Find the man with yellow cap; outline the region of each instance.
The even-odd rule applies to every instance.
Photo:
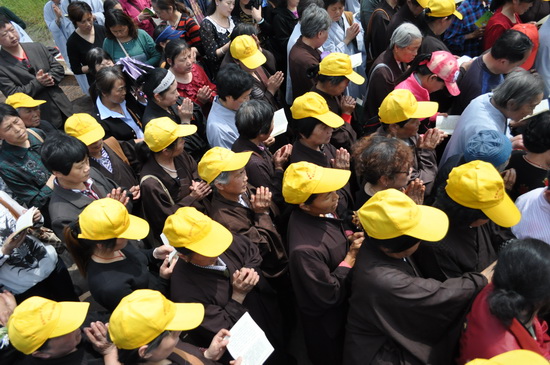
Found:
[[[287,203],[295,205],[289,220],[288,233],[289,257],[289,270],[304,331],[304,338],[309,359],[314,364],[342,364],[342,357],[345,319],[349,294],[346,282],[355,263],[355,258],[363,238],[362,232],[347,236],[341,220],[335,215],[339,197],[336,191],[342,188],[348,181],[352,172],[348,170],[324,168],[308,162],[303,161],[290,165],[286,170],[283,181],[283,195]]]
[[[357,212],[365,233],[365,240],[357,256],[351,288],[350,306],[346,328],[346,341],[344,351],[344,361],[345,365],[390,363],[415,364],[451,364],[463,322],[463,317],[476,295],[488,282],[492,275],[492,268],[480,273],[467,273],[457,278],[449,279],[443,282],[423,278],[410,257],[417,249],[421,241],[435,242],[441,240],[448,231],[449,221],[445,213],[437,208],[419,205],[403,193],[392,188],[377,193]]]
[[[430,129],[423,135],[418,135],[418,130],[422,119],[430,117],[437,113],[438,103],[426,101],[417,101],[411,91],[407,89],[396,89],[386,96],[379,109],[379,117],[381,125],[377,131],[378,134],[400,139],[409,145],[413,150],[413,161],[412,172],[410,175],[410,181],[418,178],[422,181],[426,188],[425,195],[429,195],[437,174],[437,159],[435,149],[443,140],[445,136],[443,132],[436,128]]]
[[[6,97],[5,103],[15,108],[27,128],[36,128],[42,130],[47,135],[51,134],[58,131],[49,121],[43,120],[41,118],[40,104],[41,105],[47,102],[44,100],[36,100],[24,93],[16,93]]]
[[[315,164],[322,167],[331,167],[346,170],[350,170],[350,155],[348,151],[343,148],[336,149],[330,142],[334,129],[342,126],[344,122],[340,116],[329,110],[326,100],[320,94],[313,92],[309,92],[297,98],[296,98],[291,108],[292,115],[294,122],[292,126],[298,137],[296,142],[293,145],[293,149],[289,161],[293,163],[305,161]],[[344,216],[348,208],[352,206],[353,200],[349,185],[345,184],[339,191],[339,207],[337,212],[340,216]]]
[[[262,329],[275,349],[266,364],[288,364],[283,348],[282,321],[276,294],[264,278],[259,267],[262,261],[258,247],[244,236],[232,233],[220,224],[191,207],[182,207],[167,219],[163,232],[172,246],[179,252],[179,258],[173,269],[170,291],[172,301],[184,303],[202,303],[205,308],[205,317],[198,328],[189,332],[189,336],[197,346],[207,347],[217,332],[224,328],[231,328],[245,312],[249,312],[254,320]]]
[[[245,166],[249,161],[253,151],[237,153],[221,147],[215,147],[206,152],[198,165],[199,174],[203,180],[215,187],[212,199],[211,212],[210,216],[233,233],[243,235],[259,247],[263,259],[262,266],[263,273],[269,278],[278,278],[286,272],[287,264],[287,256],[283,241],[274,224],[273,218],[278,214],[278,210],[272,201],[272,192],[266,187],[257,187],[253,193],[247,183],[248,179]]]
[[[12,345],[19,351],[28,356],[23,359],[19,364],[53,364],[66,365],[103,363],[107,365],[118,365],[116,348],[108,341],[106,325],[101,322],[92,322],[89,327],[84,328],[84,332],[94,347],[95,353],[82,343],[82,332],[81,327],[87,315],[90,304],[86,302],[58,302],[35,296],[24,301],[15,308],[7,324],[9,339]]]
[[[435,244],[423,242],[415,255],[418,265],[425,276],[443,281],[449,278],[459,277],[468,272],[480,272],[493,263],[497,258],[496,249],[506,240],[515,238],[510,231],[501,227],[508,228],[516,225],[521,220],[521,213],[507,194],[502,176],[494,166],[487,162],[476,160],[454,168],[450,173],[445,188],[440,188],[433,206],[442,210],[449,216],[450,224],[449,230],[445,238]]]
[[[224,353],[229,340],[230,332],[226,329],[220,330],[214,337],[209,347],[203,352],[197,347],[179,340],[182,331],[193,330],[202,322],[205,314],[204,305],[197,303],[174,303],[167,299],[160,292],[147,289],[139,289],[123,298],[110,317],[108,330],[110,338],[118,349],[118,360],[125,364],[144,363],[156,363],[167,361],[175,365],[199,364],[204,365],[215,365]],[[242,358],[234,363],[240,364]]]

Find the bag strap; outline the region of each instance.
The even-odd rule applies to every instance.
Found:
[[[123,51],[125,53],[126,57],[131,58],[120,41],[117,37],[117,41],[120,47]]]
[[[370,17],[365,34],[365,39],[370,43],[370,42],[372,37],[372,30],[373,24],[372,26],[374,15],[378,12],[383,12],[386,17],[389,21],[390,18],[389,15],[385,10],[381,8],[376,8]],[[370,57],[372,57],[370,50],[370,45],[369,43],[369,48],[368,52]]]
[[[30,133],[42,143],[44,142],[44,139],[35,131],[31,128],[27,128],[27,131]]]
[[[0,197],[0,204],[4,206],[12,215],[16,220],[20,217],[20,215],[10,204]]]
[[[115,153],[125,164],[130,165],[130,164],[121,147],[119,142],[114,137],[110,137],[106,139],[105,138],[104,142],[107,146],[111,148]]]
[[[162,182],[157,176],[151,175],[146,175],[142,177],[140,181],[140,185],[143,184],[144,181],[150,178],[151,178],[157,181],[161,186],[164,191],[168,196],[172,205],[176,204],[175,203],[172,198],[168,190]]]

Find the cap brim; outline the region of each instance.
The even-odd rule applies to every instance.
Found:
[[[419,101],[418,104],[416,111],[413,114],[408,116],[410,118],[427,118],[432,116],[436,114],[438,110],[438,102]]]
[[[463,15],[459,12],[456,10],[452,13],[460,20],[464,19],[463,18]]]
[[[311,192],[311,194],[317,194],[326,193],[338,190],[344,187],[347,183],[351,175],[351,171],[347,170],[331,168],[323,168],[323,174],[320,178],[319,182],[315,188]]]
[[[203,321],[205,312],[204,305],[199,303],[174,303],[176,307],[176,312],[174,317],[170,323],[166,326],[166,330],[171,331],[185,331],[193,329],[199,326]]]
[[[176,137],[183,137],[188,136],[194,134],[197,130],[197,126],[192,124],[179,124],[175,132]]]
[[[100,126],[89,132],[77,137],[78,139],[88,146],[98,141],[104,137],[105,135],[105,130]]]
[[[343,125],[344,124],[344,120],[338,115],[337,114],[332,112],[332,111],[325,112],[327,113],[311,116],[319,120],[325,124],[333,128],[337,128]]]
[[[181,37],[184,32],[182,31],[174,31],[174,32],[168,35],[167,38],[168,39],[173,40],[171,39],[176,39],[181,38]]]
[[[440,210],[429,206],[419,205],[420,220],[416,226],[403,233],[404,234],[424,241],[437,242],[444,238],[447,233],[449,225],[449,220],[446,214]]]
[[[33,108],[43,104],[47,102],[43,100],[35,100],[33,101],[29,101],[17,106],[16,108],[22,108],[20,107],[27,108]]]
[[[212,226],[210,232],[200,240],[194,242],[185,246],[185,248],[204,256],[209,257],[217,257],[223,253],[231,244],[233,240],[233,235],[229,230],[219,223],[215,221],[212,221]]]
[[[252,151],[246,151],[248,152],[243,152],[235,153],[232,158],[228,161],[226,165],[224,166],[223,171],[233,171],[238,170],[246,166],[252,154]]]
[[[521,213],[507,194],[505,193],[503,198],[501,202],[497,205],[493,207],[489,208],[485,208],[481,209],[493,222],[502,227],[508,228],[514,226],[520,222],[521,218]]]
[[[456,96],[460,94],[460,90],[456,82],[451,83],[445,82],[446,87],[449,92],[452,96]]]
[[[137,240],[145,238],[149,232],[149,226],[148,222],[143,219],[133,215],[129,214],[129,219],[130,223],[127,229],[116,238],[121,238],[128,239]]]
[[[89,302],[57,302],[61,307],[61,314],[60,318],[56,327],[50,335],[49,339],[50,338],[62,336],[74,331],[80,327],[83,323],[87,315],[90,304]]]
[[[427,8],[428,6],[429,0],[417,0],[417,1],[423,8]]]
[[[352,82],[358,85],[360,85],[364,83],[365,81],[364,77],[358,74],[357,72],[353,71],[352,72],[352,73],[348,75],[345,75],[345,77],[349,79]]]
[[[262,52],[258,50],[256,53],[248,57],[239,60],[249,69],[255,69],[266,63],[267,60],[265,56]]]

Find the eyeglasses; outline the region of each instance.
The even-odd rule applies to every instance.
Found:
[[[20,61],[23,65],[23,66],[27,68],[29,72],[33,75],[35,75],[35,70],[33,66],[29,63],[27,59],[24,59]]]

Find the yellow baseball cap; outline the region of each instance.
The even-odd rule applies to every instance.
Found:
[[[21,107],[30,108],[36,107],[45,103],[45,100],[35,100],[30,96],[26,94],[22,93],[14,93],[6,98],[5,103],[11,106],[16,109]]]
[[[221,147],[213,147],[204,154],[198,165],[198,170],[199,176],[209,184],[213,182],[223,171],[234,171],[243,168],[248,162],[252,154],[252,151],[236,153],[228,149]]]
[[[79,214],[79,224],[81,232],[78,236],[78,238],[93,240],[104,240],[116,238],[135,239],[142,239],[146,237],[149,231],[149,223],[143,219],[133,215],[129,214],[125,206],[120,202],[111,198],[103,198],[92,202]]]
[[[548,365],[548,361],[542,356],[532,351],[521,349],[517,349],[519,350],[514,350],[503,353],[489,359],[476,359],[467,363],[466,365],[516,365],[520,364],[539,365]]]
[[[507,194],[505,190],[504,181],[500,174],[492,164],[480,160],[476,160],[454,168],[449,175],[447,182],[446,191],[450,198],[459,204],[469,208],[482,210],[493,222],[503,227],[511,227],[519,223],[521,217],[521,213]]]
[[[463,20],[463,15],[456,10],[456,5],[455,0],[429,0],[425,6],[423,6],[426,10],[426,15],[433,17],[439,17],[441,18],[450,16],[455,15],[458,19]]]
[[[133,292],[122,299],[111,315],[108,328],[109,336],[117,348],[128,350],[136,349],[148,344],[165,331],[184,331],[193,329],[200,325],[204,317],[205,310],[203,305],[199,303],[175,303],[169,300],[157,290],[140,289]]]
[[[389,93],[383,101],[379,109],[379,115],[381,123],[390,124],[398,123],[413,118],[425,118],[430,117],[437,113],[438,106],[438,102],[418,102],[410,90],[406,89],[396,89]]]
[[[303,95],[295,99],[291,109],[293,119],[301,119],[309,117],[315,118],[327,125],[333,128],[337,128],[343,125],[344,123],[343,119],[337,114],[330,111],[325,99],[322,96],[315,92],[308,92]]]
[[[86,302],[57,302],[37,296],[34,296],[27,299],[17,306],[9,319],[7,324],[8,330],[9,340],[17,350],[27,355],[31,354],[39,348],[49,339],[65,335],[74,331],[80,327],[84,321],[87,314],[90,303]]]
[[[291,164],[286,170],[283,177],[283,182],[282,193],[286,202],[292,204],[300,204],[306,202],[309,197],[313,194],[317,194],[326,193],[338,190],[345,186],[351,175],[351,171],[347,170],[330,168],[325,168],[309,162],[300,162]]]
[[[144,132],[144,141],[153,152],[158,152],[164,149],[174,142],[178,138],[188,136],[194,134],[197,130],[197,126],[190,124],[178,124],[168,117],[162,117],[153,119],[146,124]]]
[[[66,120],[64,127],[65,133],[78,139],[88,146],[102,139],[105,135],[105,131],[95,118],[89,114],[85,113],[75,113]]]
[[[236,59],[240,61],[249,69],[255,69],[260,66],[264,64],[267,60],[265,56],[258,48],[256,41],[252,36],[248,35],[240,35],[231,41],[230,48],[231,56]]]
[[[183,247],[207,257],[217,257],[225,251],[229,247],[233,240],[233,236],[229,230],[219,223],[192,207],[181,207],[166,220],[163,232],[172,246],[177,247]]]
[[[363,84],[365,80],[363,76],[360,75],[353,70],[350,57],[347,54],[334,52],[328,55],[320,62],[319,67],[319,74],[329,76],[344,76],[354,83],[359,85]]]
[[[394,238],[406,235],[422,240],[434,242],[441,240],[447,233],[449,222],[447,215],[439,209],[428,206],[418,205],[404,193],[395,189],[387,189],[378,192],[361,207],[358,212],[358,216],[365,231],[370,237],[381,240]]]

